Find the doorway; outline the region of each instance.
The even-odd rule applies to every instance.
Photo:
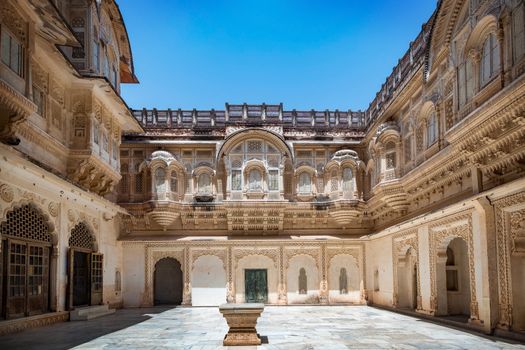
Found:
[[[245,269],[245,297],[247,303],[266,303],[268,299],[267,271],[266,269],[265,269]]]
[[[31,204],[27,204],[8,212],[6,216],[6,220],[0,223],[0,249],[0,319],[11,319],[41,314],[49,311],[49,295],[51,248],[51,232],[41,213]]]
[[[155,263],[154,280],[154,305],[179,305],[182,303],[183,289],[183,277],[180,262],[173,258],[164,258]]]
[[[74,251],[73,268],[73,306],[86,306],[90,304],[89,295],[89,254],[85,252],[78,251]]]
[[[69,239],[68,272],[68,284],[67,305],[69,310],[79,307],[93,305],[98,305],[103,303],[103,255],[95,252],[97,248],[96,242],[91,230],[84,222],[80,222],[73,228]]]

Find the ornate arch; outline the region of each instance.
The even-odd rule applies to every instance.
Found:
[[[55,224],[48,213],[36,203],[32,201],[26,199],[22,199],[18,201],[11,203],[11,205],[4,210],[3,217],[4,218],[0,223],[6,222],[9,214],[21,209],[25,207],[29,207],[36,212],[40,216],[47,227],[49,236],[49,242],[55,247],[58,243],[58,234],[56,230]],[[50,214],[53,214],[51,206],[52,201],[49,206],[51,211]],[[58,216],[58,211],[56,214],[51,216]],[[1,231],[0,234],[1,237]]]
[[[262,256],[268,258],[273,261],[275,269],[279,268],[279,249],[266,248],[258,249],[242,248],[240,249],[234,249],[232,252],[234,262],[233,271],[237,270],[240,260],[247,257],[252,256]]]
[[[71,248],[81,248],[88,249],[94,252],[98,250],[98,245],[95,234],[93,228],[87,220],[80,219],[69,232],[68,237],[68,246]]]
[[[468,55],[473,50],[480,53],[485,40],[489,34],[493,33],[497,35],[498,26],[498,22],[497,18],[493,15],[487,15],[480,19],[470,34],[466,42],[463,54]]]
[[[225,273],[227,273],[227,250],[225,249],[198,249],[196,250],[191,250],[191,270],[193,271],[195,267],[195,265],[198,259],[202,257],[209,256],[216,257],[221,260]]]
[[[7,226],[10,216],[21,216],[20,219],[30,221],[32,216],[37,215],[42,220],[42,224],[46,227],[40,227],[37,233],[38,237],[37,240],[49,242],[51,245],[55,246],[58,242],[58,237],[56,233],[54,222],[50,219],[48,214],[35,203],[27,200],[22,200],[15,203],[8,208],[5,209],[4,214],[4,218],[0,223],[2,229],[0,232],[0,238],[5,228],[7,230],[6,224]]]
[[[157,262],[164,258],[172,258],[178,261],[180,264],[183,275],[185,290],[189,288],[188,281],[188,275],[186,272],[186,267],[184,263],[184,255],[185,257],[184,247],[178,248],[168,248],[162,249],[146,246],[145,249],[145,275],[144,304],[153,305],[153,301],[154,269]]]
[[[479,311],[476,293],[476,285],[473,238],[472,213],[469,213],[454,217],[450,219],[445,219],[433,225],[429,228],[430,232],[430,266],[431,294],[430,307],[435,313],[438,309],[437,286],[437,264],[438,256],[446,256],[446,249],[451,241],[456,238],[460,238],[464,240],[467,245],[468,255],[469,284],[470,286],[470,315],[471,319],[479,319]]]
[[[414,258],[414,261],[417,265],[416,286],[417,304],[415,309],[420,310],[422,309],[422,302],[420,280],[419,251],[419,243],[417,230],[410,230],[412,231],[402,232],[393,236],[392,241],[393,274],[393,284],[394,288],[393,295],[393,302],[394,306],[397,306],[398,298],[398,292],[399,288],[398,283],[398,268],[399,260],[405,258],[408,253]]]
[[[319,273],[321,273],[321,253],[319,248],[315,248],[313,249],[284,249],[284,270],[287,271],[289,267],[291,260],[296,257],[301,256],[307,256],[313,259],[315,263]]]
[[[245,129],[242,129],[229,135],[218,149],[217,154],[217,163],[224,154],[229,154],[232,149],[245,140],[257,138],[266,141],[271,144],[284,155],[293,161],[293,152],[290,146],[286,142],[283,137],[269,130],[260,128],[249,128]]]

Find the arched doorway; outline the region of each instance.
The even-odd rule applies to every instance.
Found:
[[[9,319],[35,315],[49,311],[50,256],[52,237],[49,227],[41,213],[32,204],[27,204],[10,211],[0,226],[2,249],[2,258],[0,262],[1,278],[0,309],[2,318]]]
[[[154,280],[154,305],[179,305],[182,303],[183,289],[183,277],[180,262],[173,258],[164,258],[155,263]]]
[[[76,307],[92,305],[97,305],[102,303],[103,279],[103,258],[102,254],[96,253],[97,248],[94,236],[89,228],[84,222],[80,222],[73,228],[68,242],[69,246],[68,273],[69,278],[68,289],[68,308],[73,309]]]
[[[471,301],[470,280],[468,258],[469,254],[467,242],[462,238],[456,237],[438,251],[436,270],[436,276],[438,305],[437,315],[446,316],[464,316],[467,320],[470,316],[470,307]]]
[[[398,293],[397,307],[413,310],[417,308],[417,295],[418,291],[417,286],[417,259],[413,248],[409,248],[404,255],[398,258],[397,267],[397,295]]]

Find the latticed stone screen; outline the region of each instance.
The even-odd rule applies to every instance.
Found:
[[[94,248],[94,242],[93,237],[89,229],[85,223],[78,223],[73,229],[71,233],[69,240],[69,247],[82,248],[93,250]]]
[[[51,242],[51,235],[47,224],[41,214],[31,205],[27,204],[12,211],[8,212],[6,219],[0,226],[0,231],[2,236],[6,235],[16,237],[29,239],[46,242]]]

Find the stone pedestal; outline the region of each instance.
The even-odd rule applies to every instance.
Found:
[[[261,344],[261,340],[257,333],[256,328],[257,320],[263,311],[264,309],[264,304],[250,303],[244,304],[224,304],[219,306],[219,310],[223,315],[226,320],[229,327],[229,330],[224,339],[223,344],[225,346],[260,345]]]

